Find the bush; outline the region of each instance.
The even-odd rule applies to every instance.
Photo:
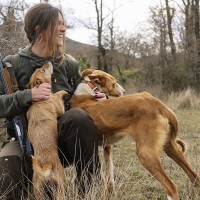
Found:
[[[81,72],[85,70],[86,69],[91,67],[89,61],[88,61],[86,56],[81,56],[77,58],[77,59],[79,66]]]

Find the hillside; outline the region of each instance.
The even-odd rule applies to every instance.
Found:
[[[95,46],[82,43],[75,41],[69,38],[66,38],[66,52],[76,58],[82,56],[80,57],[86,56],[88,60],[91,64],[91,66],[97,67],[96,66],[96,64],[97,60],[96,62],[97,47]]]

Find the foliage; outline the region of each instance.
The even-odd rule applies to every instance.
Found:
[[[140,82],[142,78],[143,75],[141,70],[135,69],[125,69],[124,67],[120,67],[118,68],[114,68],[111,74],[120,82],[127,82],[131,80],[134,80],[134,82]]]
[[[90,68],[90,63],[88,61],[86,56],[79,56],[77,59],[79,66],[81,72],[88,68]]]

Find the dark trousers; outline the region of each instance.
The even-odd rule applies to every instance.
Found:
[[[86,112],[81,109],[77,108],[72,108],[65,113],[60,119],[58,123],[58,127],[59,137],[58,142],[59,150],[59,154],[61,161],[64,166],[74,163],[76,168],[77,176],[77,182],[80,186],[80,188],[84,194],[85,190],[85,183],[87,188],[91,184],[93,175],[99,177],[100,168],[100,164],[98,154],[98,144],[97,131],[92,119]]]
[[[75,164],[77,174],[76,183],[79,189],[79,193],[84,194],[87,188],[89,189],[92,182],[93,176],[98,177],[100,174],[100,165],[98,153],[97,130],[90,116],[84,111],[78,108],[72,108],[65,113],[59,120],[58,125],[58,133],[59,131],[58,142],[59,156],[64,167],[66,167],[71,164]],[[12,165],[9,169],[9,180],[12,179]],[[16,149],[15,150],[11,148],[10,150],[10,156],[15,155]],[[0,151],[0,157],[4,157],[4,151]],[[5,193],[1,187],[0,192],[0,196]],[[6,192],[7,196],[10,196],[14,194],[13,190],[11,194]],[[5,179],[0,178],[0,186]],[[1,166],[2,162],[0,160],[0,168]],[[15,167],[13,164],[13,171]],[[6,190],[10,190],[7,187]],[[8,197],[4,199],[9,199]],[[12,197],[9,198],[12,199]]]

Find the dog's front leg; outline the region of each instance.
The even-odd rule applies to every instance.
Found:
[[[108,174],[108,185],[107,189],[110,195],[111,194],[117,195],[116,194],[116,193],[114,185],[114,180],[113,165],[112,149],[112,145],[108,146],[105,146],[104,149],[104,157],[106,165],[106,174]]]
[[[44,185],[44,181],[40,179],[37,175],[36,176],[34,172],[33,175],[33,182],[34,190],[34,194],[37,200],[43,200],[44,198],[44,187],[43,189]]]

